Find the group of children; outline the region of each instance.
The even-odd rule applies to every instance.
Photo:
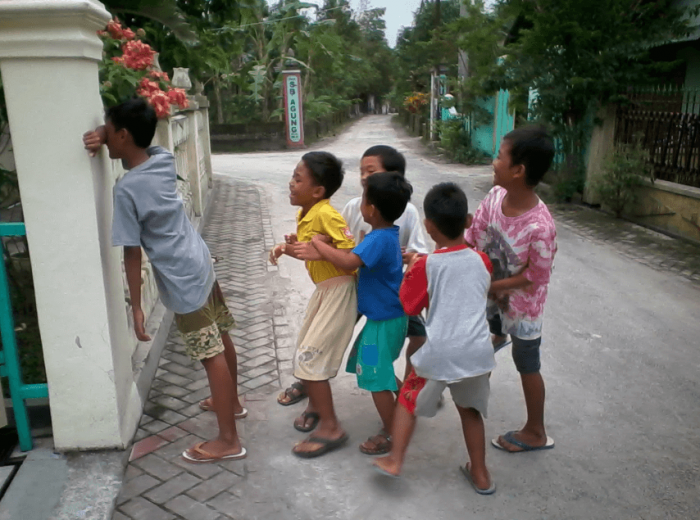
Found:
[[[343,182],[342,163],[326,152],[308,152],[297,165],[290,186],[290,203],[299,206],[297,234],[271,249],[269,261],[276,263],[283,254],[304,261],[316,286],[298,340],[294,363],[296,382],[277,397],[280,404],[289,405],[309,396],[308,407],[294,423],[296,430],[315,432],[292,449],[295,456],[313,458],[344,445],[347,439],[334,410],[329,380],[337,374],[357,319],[363,315],[367,320],[353,345],[345,370],[356,374],[359,388],[370,391],[382,424],[381,430],[359,446],[363,454],[389,454],[373,461],[377,470],[390,476],[399,476],[417,416],[434,416],[441,403],[444,389],[449,388],[461,419],[469,460],[461,470],[479,494],[492,494],[496,489],[486,467],[484,424],[496,351],[512,342],[513,359],[522,379],[528,416],[525,426],[492,440],[493,446],[511,452],[553,448],[544,426],[544,384],[539,370],[542,316],[556,245],[556,232],[550,213],[533,190],[549,168],[554,154],[552,139],[540,127],[525,127],[505,135],[494,167],[494,187],[471,218],[465,193],[454,183],[440,183],[431,189],[424,200],[425,229],[438,248],[429,255],[417,209],[409,201],[413,190],[405,178],[405,160],[399,152],[389,146],[375,146],[366,151],[361,161],[362,197],[350,201],[340,215],[328,202]],[[396,377],[393,366],[408,335],[407,370],[403,382]],[[357,275],[357,302],[355,295],[353,272]],[[419,316],[426,309],[427,323]]]
[[[289,406],[308,396],[308,406],[293,424],[298,431],[314,432],[291,451],[301,458],[313,458],[343,446],[348,438],[336,414],[329,380],[337,374],[359,318],[367,320],[351,349],[346,370],[357,375],[358,387],[370,391],[383,428],[360,445],[362,453],[386,456],[374,460],[375,469],[389,476],[399,476],[417,416],[434,416],[448,387],[459,413],[470,462],[460,469],[479,494],[492,494],[496,487],[486,467],[484,422],[490,390],[489,377],[495,366],[494,352],[512,342],[512,357],[521,376],[527,411],[526,426],[493,439],[492,445],[509,453],[553,448],[544,426],[545,388],[540,372],[540,346],[543,308],[556,247],[554,220],[533,190],[549,168],[554,155],[552,140],[541,127],[524,127],[505,135],[494,167],[494,186],[471,219],[465,194],[455,183],[438,183],[424,198],[424,227],[415,206],[409,202],[413,190],[405,177],[406,162],[400,153],[387,145],[368,148],[361,161],[362,197],[351,200],[340,214],[329,202],[344,180],[342,163],[329,152],[309,152],[298,162],[289,185],[291,205],[299,206],[296,232],[270,250],[270,261],[275,264],[283,254],[304,261],[315,286],[300,333],[294,358],[295,383],[278,396],[278,403]],[[135,332],[139,340],[147,340],[140,302],[141,247],[150,258],[163,303],[173,310],[189,356],[204,363],[213,396],[199,405],[216,413],[220,436],[182,452],[187,462],[200,463],[244,458],[246,453],[237,436],[235,421],[247,415],[236,394],[237,359],[228,331],[235,325],[215,278],[208,248],[189,223],[177,194],[174,158],[165,149],[149,146],[155,132],[156,117],[148,103],[134,99],[107,111],[106,125],[84,135],[85,146],[93,155],[105,143],[112,159],[122,159],[128,171],[116,185],[114,195],[113,245],[123,247]],[[399,380],[393,369],[407,337],[406,371]],[[437,246],[429,255],[425,231]]]

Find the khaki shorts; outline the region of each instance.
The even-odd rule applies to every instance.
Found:
[[[209,359],[225,351],[222,339],[222,335],[235,327],[235,321],[228,308],[218,282],[215,282],[211,292],[204,306],[198,310],[188,314],[175,314],[176,325],[185,343],[186,353],[194,360]]]
[[[478,411],[483,417],[487,417],[488,403],[490,392],[490,373],[451,382],[431,380],[418,376],[413,369],[409,376],[404,383],[399,395],[399,403],[413,415],[427,417],[434,417],[440,406],[440,400],[445,388],[449,388],[454,402],[457,406],[467,409],[472,408]]]
[[[335,376],[339,369],[346,349],[352,337],[357,315],[357,303],[356,282],[354,276],[338,276],[319,283],[309,302],[306,314],[299,336],[294,361],[294,376],[301,380],[318,381],[325,381]]]

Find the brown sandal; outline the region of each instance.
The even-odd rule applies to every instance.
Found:
[[[285,406],[289,406],[301,401],[302,400],[307,397],[307,394],[303,385],[303,384],[297,381],[295,382],[288,388],[278,396],[277,400],[280,405]],[[290,400],[286,401],[281,400],[286,398]]]
[[[363,453],[369,455],[378,455],[390,453],[392,446],[391,436],[382,430],[377,435],[370,437],[363,443],[359,446],[359,450]],[[373,446],[367,446],[369,442]]]

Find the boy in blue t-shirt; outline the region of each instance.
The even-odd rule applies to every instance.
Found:
[[[380,432],[360,445],[360,451],[372,455],[387,453],[391,450],[391,439],[390,434],[395,404],[394,392],[398,390],[393,364],[399,356],[404,343],[408,321],[399,298],[399,290],[403,276],[402,254],[399,239],[399,227],[394,225],[394,221],[402,215],[411,196],[412,188],[402,175],[395,173],[377,173],[367,179],[360,210],[365,221],[372,226],[372,230],[359,245],[350,252],[332,248],[320,234],[313,237],[312,242],[322,257],[342,269],[350,271],[359,268],[358,297],[358,310],[368,320],[356,341],[348,361],[347,371],[357,374],[358,386],[371,392],[383,426]]]

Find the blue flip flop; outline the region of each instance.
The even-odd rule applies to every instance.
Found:
[[[515,431],[510,431],[503,435],[504,440],[511,444],[520,448],[518,451],[510,451],[500,445],[497,438],[492,439],[491,443],[496,448],[509,453],[516,453],[533,451],[546,450],[554,448],[555,444],[553,439],[548,436],[545,445],[541,446],[532,446],[519,440],[514,437]]]
[[[512,343],[512,339],[507,338],[502,341],[498,343],[493,345],[494,350],[494,354],[495,353]]]

